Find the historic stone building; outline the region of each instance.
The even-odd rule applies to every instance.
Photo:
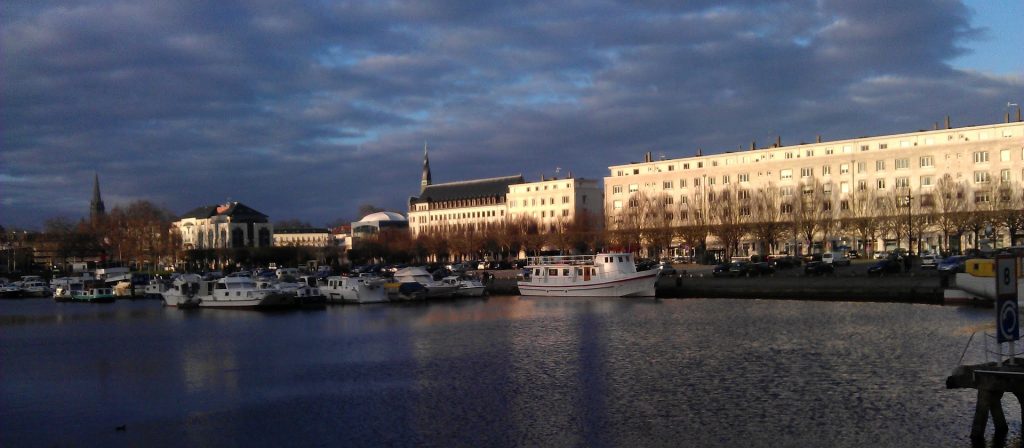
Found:
[[[273,245],[277,247],[284,246],[311,247],[327,247],[333,245],[333,239],[330,231],[325,228],[276,228],[273,233]]]
[[[1019,201],[1024,175],[1024,123],[1019,122],[952,128],[943,129],[786,146],[779,141],[769,147],[682,158],[654,160],[648,152],[644,161],[612,166],[604,180],[604,206],[608,228],[640,231],[646,227],[667,227],[708,226],[714,242],[727,228],[772,220],[794,229],[781,237],[776,249],[809,252],[802,234],[813,233],[813,240],[833,247],[846,245],[881,250],[912,237],[923,250],[946,246],[939,220],[951,213],[995,209]],[[876,238],[865,238],[850,223],[859,216],[879,225]],[[757,235],[749,231],[738,237],[737,251],[742,254],[763,250],[756,245]],[[889,229],[880,221],[884,216],[908,216],[904,221],[889,220]],[[974,232],[968,232],[963,244],[976,247],[984,241],[971,241]],[[1005,234],[990,243],[994,245],[1010,243]],[[956,250],[961,242],[957,237],[948,243]]]
[[[188,249],[236,248],[247,247],[271,247],[274,241],[274,229],[267,216],[239,202],[229,202],[224,204],[199,207],[183,215],[179,220],[172,223],[172,228],[180,234],[183,248]]]
[[[506,209],[505,204],[509,186],[523,183],[523,177],[519,175],[436,184],[432,184],[432,179],[427,151],[425,146],[420,195],[409,199],[409,227],[414,237],[426,232],[444,234],[469,229],[481,229],[484,225],[497,223],[505,219]]]
[[[602,190],[596,180],[570,177],[562,178],[542,179],[537,182],[526,182],[522,175],[518,175],[433,184],[430,169],[428,156],[425,148],[420,196],[410,198],[409,223],[413,237],[423,233],[452,234],[467,230],[479,231],[491,226],[514,221],[530,221],[542,233],[559,232],[585,213],[593,222],[602,223]]]

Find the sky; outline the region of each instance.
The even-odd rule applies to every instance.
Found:
[[[1019,25],[1024,9],[1020,0],[861,0],[540,1],[534,2],[428,0],[334,1],[83,1],[6,0],[0,8],[0,226],[39,229],[48,218],[78,219],[88,215],[94,173],[98,173],[106,209],[145,199],[180,215],[199,206],[238,200],[268,215],[271,221],[298,220],[321,226],[340,220],[357,220],[360,204],[406,213],[409,197],[418,194],[424,144],[428,144],[434,183],[521,174],[529,181],[571,171],[576,177],[603,178],[609,166],[642,160],[645,152],[668,158],[717,153],[781,139],[788,144],[929,129],[949,115],[954,126],[1001,122],[1008,102],[1024,103],[1024,44]]]

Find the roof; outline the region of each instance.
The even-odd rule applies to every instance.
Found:
[[[184,214],[181,219],[193,218],[200,219],[204,219],[219,215],[228,216],[237,221],[267,222],[267,215],[261,213],[239,202],[232,202],[224,204],[199,207]]]
[[[359,222],[369,222],[392,221],[407,221],[407,218],[403,215],[399,213],[385,211],[381,211],[364,216]]]
[[[438,184],[427,186],[418,198],[413,198],[409,201],[415,203],[422,202],[436,202],[463,199],[467,199],[507,195],[509,185],[521,184],[525,182],[522,175],[500,177]]]

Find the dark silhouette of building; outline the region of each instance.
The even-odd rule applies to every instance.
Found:
[[[105,206],[101,198],[99,183],[98,178],[98,172],[94,178],[94,184],[92,198],[90,204],[90,222],[95,225],[102,221],[105,215]]]

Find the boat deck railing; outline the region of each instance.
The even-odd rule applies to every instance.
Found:
[[[528,265],[594,265],[595,255],[569,255],[567,256],[544,256],[528,257],[527,259]]]

